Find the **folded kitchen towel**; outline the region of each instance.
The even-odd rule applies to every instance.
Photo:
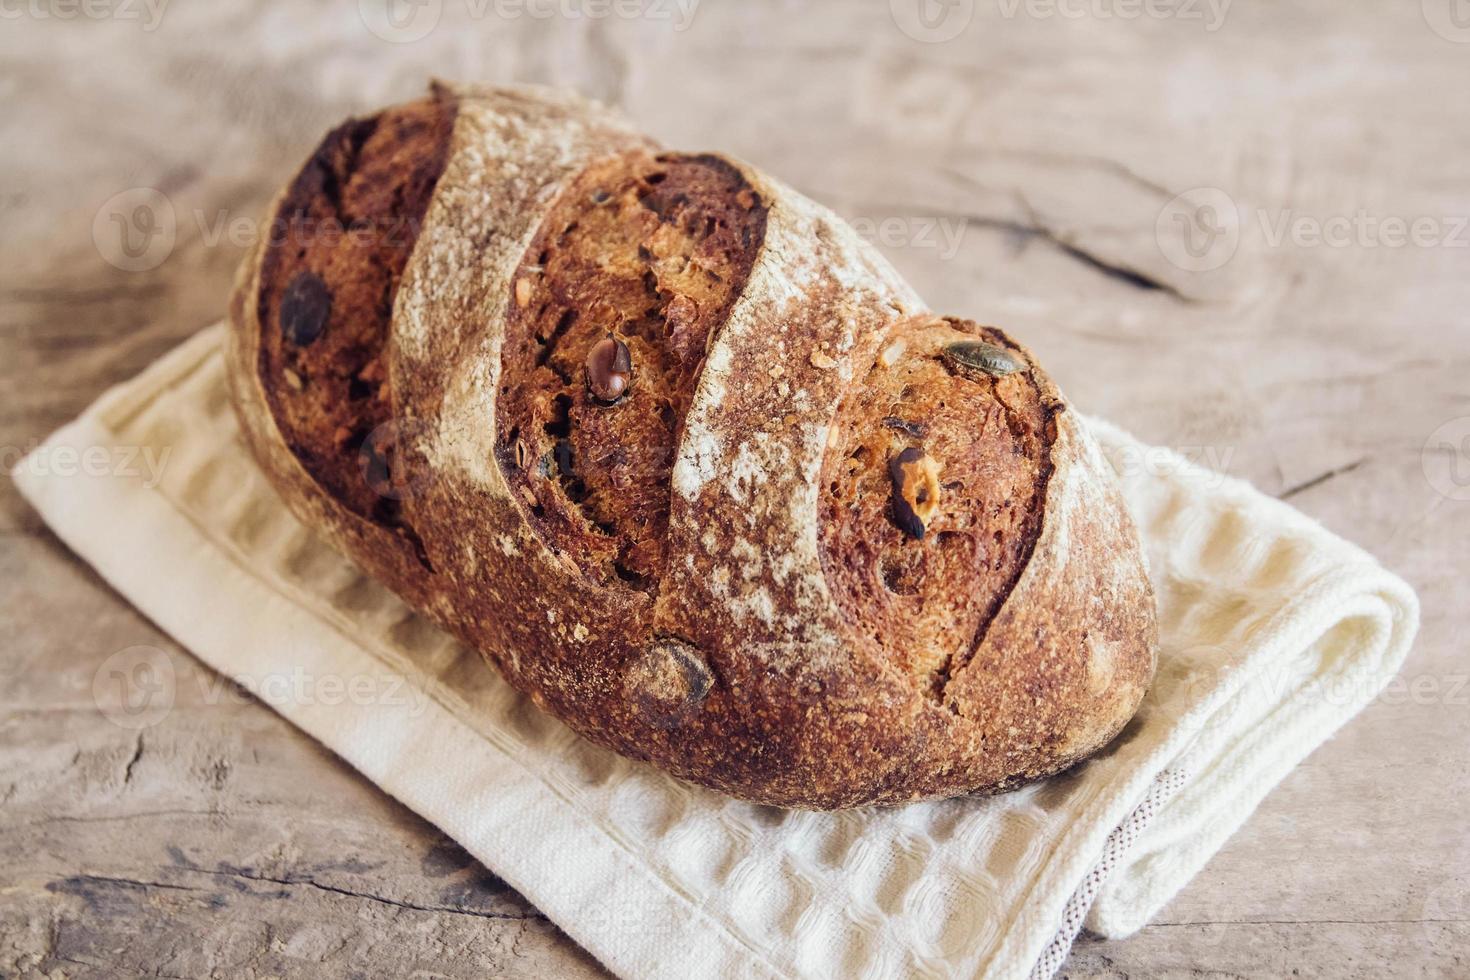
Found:
[[[1401,665],[1417,627],[1417,597],[1370,557],[1284,504],[1097,421],[1089,422],[1115,467],[1144,538],[1160,605],[1159,675],[1138,716],[1105,752],[1064,775],[1000,796],[840,813],[790,812],[733,801],[595,748],[528,704],[474,654],[431,626],[300,525],[278,500],[239,440],[223,382],[222,327],[215,325],[105,396],[13,468],[14,482],[61,538],[182,646],[241,684],[453,838],[523,894],[615,973],[628,977],[1050,976],[1082,925],[1111,938],[1137,930],[1192,877],[1288,771],[1379,692]]]

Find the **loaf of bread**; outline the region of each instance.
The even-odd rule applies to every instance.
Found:
[[[735,797],[784,806],[836,808],[999,790],[1067,768],[1108,743],[1135,712],[1155,669],[1156,616],[1138,539],[1106,463],[1076,415],[1030,353],[997,328],[931,312],[885,261],[834,215],[745,163],[719,155],[668,152],[595,105],[543,90],[435,87],[428,97],[333,130],[272,206],[271,230],[243,266],[231,304],[230,387],[247,443],[294,513],[419,610],[475,648],[535,703],[593,742]]]

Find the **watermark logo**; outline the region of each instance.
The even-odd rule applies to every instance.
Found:
[[[376,494],[385,499],[399,501],[413,498],[425,488],[431,471],[419,456],[409,448],[422,442],[429,432],[426,424],[414,418],[394,418],[376,427],[365,437],[357,452],[358,466],[366,483]]]
[[[915,40],[926,43],[940,43],[954,39],[964,31],[973,19],[975,6],[974,0],[890,0],[890,13],[895,24],[904,34]]]
[[[1459,44],[1470,43],[1470,0],[1421,0],[1421,7],[1424,18],[1431,30],[1444,39]]]
[[[106,200],[93,218],[92,237],[99,254],[110,264],[123,271],[136,272],[152,270],[162,264],[172,253],[177,237],[176,217],[173,205],[167,196],[154,188],[140,187],[123,191]]]
[[[422,40],[438,26],[443,12],[443,0],[359,0],[358,5],[360,18],[365,27],[373,34],[384,41],[401,44]]]
[[[1184,192],[1167,203],[1157,216],[1155,230],[1156,241],[1165,259],[1177,267],[1190,272],[1206,272],[1221,268],[1233,258],[1240,244],[1241,223],[1239,210],[1230,195],[1217,187],[1201,187]]]
[[[1422,467],[1426,479],[1432,488],[1448,499],[1459,501],[1470,500],[1470,416],[1463,416],[1448,421],[1433,431],[1424,444],[1421,455]]]
[[[141,645],[120,650],[106,658],[94,674],[92,689],[94,702],[101,713],[114,724],[125,729],[140,730],[152,727],[166,718],[175,703],[176,679],[173,663],[162,649]]]

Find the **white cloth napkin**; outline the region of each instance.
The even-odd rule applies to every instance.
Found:
[[[294,521],[241,445],[224,388],[219,325],[205,330],[134,379],[110,391],[13,469],[15,482],[59,536],[180,644],[247,688],[459,842],[616,973],[628,977],[1050,976],[1082,925],[1112,938],[1137,930],[1195,874],[1284,774],[1378,693],[1399,668],[1417,628],[1417,597],[1372,559],[1289,507],[1100,422],[1090,423],[1115,466],[1144,537],[1159,599],[1162,637],[1159,675],[1137,718],[1105,752],[1067,774],[1002,796],[834,814],[791,812],[741,803],[682,783],[592,746],[529,705],[473,654],[433,628]]]

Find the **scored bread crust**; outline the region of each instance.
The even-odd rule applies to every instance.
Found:
[[[515,687],[586,738],[679,776],[758,803],[827,809],[997,790],[1062,770],[1108,743],[1133,715],[1155,670],[1156,613],[1138,539],[1108,465],[1074,413],[1028,351],[1010,341],[1048,407],[1048,463],[1042,518],[1023,568],[997,606],[972,645],[952,662],[939,697],[898,668],[834,597],[821,556],[821,473],[843,396],[898,327],[932,313],[881,256],[832,213],[748,165],[726,157],[766,207],[764,238],[729,314],[712,329],[689,407],[678,427],[661,579],[650,590],[605,583],[540,532],[502,468],[496,421],[504,343],[525,254],[558,194],[594,161],[657,147],[596,104],[535,88],[440,88],[457,107],[445,165],[392,303],[386,352],[397,457],[407,478],[399,528],[365,519],[329,495],[284,439],[271,410],[261,366],[260,280],[269,244],[264,241],[242,267],[231,304],[229,383],[246,441],[293,512],[394,591],[486,656]]]

